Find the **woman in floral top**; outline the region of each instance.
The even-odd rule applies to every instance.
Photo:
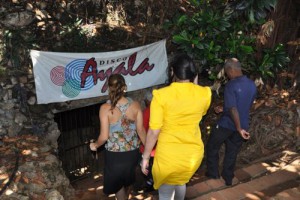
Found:
[[[145,142],[146,134],[143,125],[143,114],[139,103],[131,99],[124,96],[127,88],[125,80],[121,74],[113,74],[108,78],[109,94],[109,101],[101,106],[99,113],[100,123],[100,134],[97,141],[90,144],[91,150],[96,151],[98,147],[105,144],[105,153],[104,160],[105,158],[104,177],[104,193],[109,194],[115,194],[118,200],[128,199],[128,193],[127,188],[135,181],[135,169],[138,163],[139,157],[139,149],[140,141]]]

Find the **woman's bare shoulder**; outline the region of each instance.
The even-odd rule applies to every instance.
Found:
[[[107,111],[111,109],[111,104],[107,103],[105,103],[101,105],[100,110],[105,111]]]
[[[134,100],[133,100],[131,104],[131,107],[134,109],[140,109],[141,107],[140,103],[138,101]]]

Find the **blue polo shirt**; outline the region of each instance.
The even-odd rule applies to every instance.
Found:
[[[222,127],[232,130],[237,131],[235,126],[229,110],[230,108],[235,107],[237,108],[240,118],[241,128],[247,130],[249,129],[249,120],[250,116],[249,115],[250,109],[256,96],[256,87],[253,81],[245,76],[240,76],[229,81],[225,86],[224,95],[224,99],[223,112],[221,117],[218,121],[217,124]]]

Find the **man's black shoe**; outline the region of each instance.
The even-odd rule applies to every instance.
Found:
[[[222,175],[222,179],[225,181],[225,185],[228,186],[232,186],[232,180],[228,181],[230,180],[226,180]]]
[[[228,186],[232,186],[232,182],[226,181],[225,180],[225,185]]]

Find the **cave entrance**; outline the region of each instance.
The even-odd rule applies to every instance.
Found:
[[[104,103],[98,103],[100,104],[91,105],[86,107],[74,109],[58,113],[56,113],[54,119],[57,124],[59,129],[61,133],[58,142],[58,156],[62,162],[62,166],[67,176],[71,182],[73,182],[86,177],[92,174],[97,170],[97,166],[96,153],[91,151],[89,147],[89,142],[93,139],[97,139],[99,132],[99,119],[98,115],[100,106]]]

